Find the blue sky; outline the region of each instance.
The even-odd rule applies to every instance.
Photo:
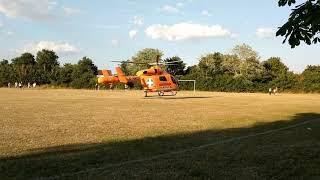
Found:
[[[262,61],[271,56],[281,57],[291,70],[301,71],[309,64],[318,64],[319,45],[302,45],[292,50],[288,44],[282,44],[283,37],[274,37],[275,30],[285,22],[291,9],[287,7],[277,7],[277,0],[261,0],[257,1],[251,0],[231,1],[209,0],[160,0],[156,1],[144,0],[71,0],[67,1],[57,0],[0,0],[0,52],[1,58],[10,59],[26,51],[35,52],[42,48],[54,49],[60,57],[59,61],[63,64],[67,62],[76,63],[81,57],[86,56],[92,58],[99,68],[112,68],[116,65],[110,62],[114,60],[123,60],[131,58],[137,51],[146,48],[157,48],[163,51],[166,57],[177,55],[181,57],[190,65],[196,64],[200,56],[212,52],[228,53],[236,44],[247,43],[258,51]]]

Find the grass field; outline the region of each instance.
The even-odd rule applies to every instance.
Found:
[[[34,90],[0,89],[0,179],[188,179],[320,179],[320,95],[314,94],[280,94],[273,97],[266,94],[240,93],[180,92],[175,96],[155,97],[143,98],[143,91],[104,91],[74,90]]]

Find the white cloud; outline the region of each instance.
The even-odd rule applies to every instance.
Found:
[[[179,2],[175,5],[178,7],[183,7],[184,5],[184,3],[180,2]]]
[[[170,41],[188,40],[191,39],[209,38],[226,37],[231,37],[232,33],[231,34],[230,30],[226,29],[219,25],[213,25],[211,26],[198,24],[186,23],[180,23],[169,26],[170,25],[160,25],[160,24],[149,26],[145,31],[146,34],[153,39],[160,39]]]
[[[258,28],[256,31],[256,36],[260,38],[271,38],[275,37],[276,33],[276,30],[273,28]]]
[[[180,11],[178,8],[170,5],[164,5],[160,10],[164,12],[171,13],[179,13]]]
[[[3,13],[5,16],[13,18],[22,18],[34,20],[47,20],[51,19],[55,17],[54,13],[51,11],[54,9],[57,4],[55,1],[49,0],[1,0],[0,3],[0,13]]]
[[[78,48],[66,42],[63,43],[50,41],[41,41],[37,43],[32,43],[28,44],[20,50],[18,51],[21,52],[28,52],[35,53],[38,51],[42,51],[40,50],[44,49],[52,50],[59,54],[73,54],[79,52]]]
[[[84,13],[79,9],[78,9],[67,7],[62,7],[63,10],[65,14],[69,16]]]
[[[129,33],[129,37],[132,39],[136,37],[138,32],[137,30],[130,30]]]
[[[10,35],[8,36],[15,34],[11,31],[7,31],[7,33],[6,31],[7,35]]]
[[[141,26],[139,25],[143,25],[143,18],[138,16],[134,16],[132,22],[133,24]]]
[[[203,10],[201,13],[201,15],[210,17],[211,16],[213,15],[206,10]]]

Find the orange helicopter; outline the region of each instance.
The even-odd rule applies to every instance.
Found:
[[[159,62],[160,58],[158,55],[156,63],[144,63],[152,66],[148,69],[141,70],[136,73],[136,76],[126,76],[123,72],[119,66],[115,68],[117,75],[112,75],[111,70],[102,70],[102,75],[98,75],[98,84],[110,85],[111,88],[115,84],[122,83],[126,85],[131,85],[136,82],[140,82],[143,88],[146,98],[149,92],[157,92],[159,96],[164,96],[166,92],[174,96],[176,95],[179,88],[178,82],[175,77],[170,74],[161,68],[160,65],[174,65],[175,61],[169,62]],[[130,63],[137,64],[129,61],[113,61],[112,62]],[[141,64],[143,63],[138,63]]]

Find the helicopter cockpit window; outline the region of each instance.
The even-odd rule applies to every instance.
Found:
[[[178,84],[177,83],[176,79],[172,76],[171,75],[171,79],[174,84]]]
[[[159,79],[161,81],[167,81],[166,77],[164,76],[160,76]]]

